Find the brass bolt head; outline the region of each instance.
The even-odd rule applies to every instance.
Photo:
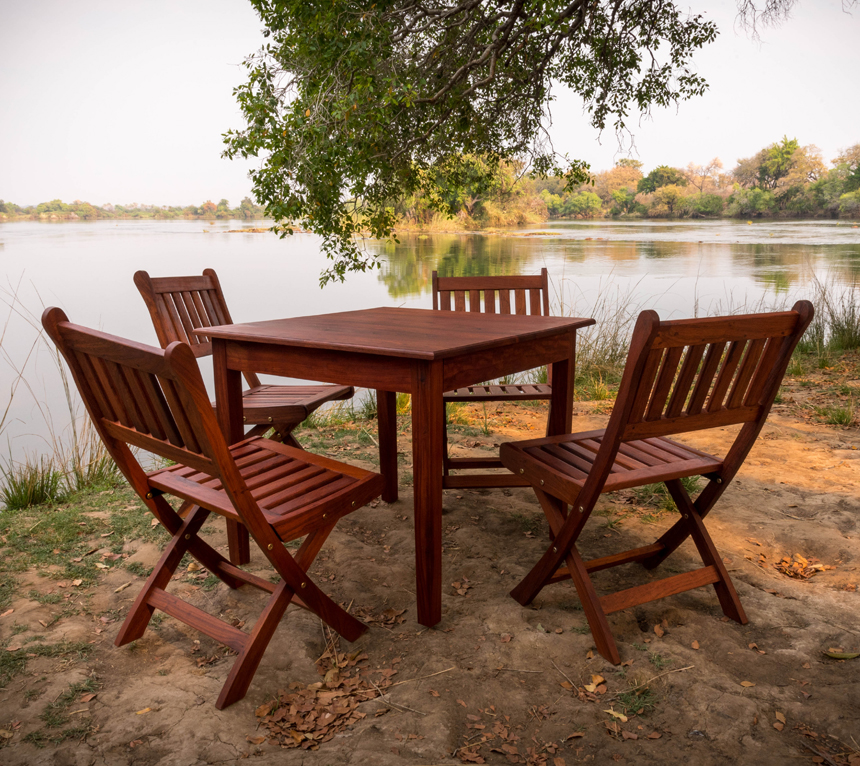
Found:
[[[267,550],[273,550],[273,544],[268,544],[267,548],[269,549]]]

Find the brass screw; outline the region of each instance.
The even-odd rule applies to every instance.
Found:
[[[520,468],[519,471],[520,474],[524,474],[524,468]]]
[[[273,550],[273,546],[272,544],[268,544],[267,548],[269,549],[267,550]]]
[[[544,484],[544,480],[541,479],[540,481],[540,485],[543,486]]]
[[[185,534],[185,538],[186,540],[190,540],[191,539],[191,535],[189,534]]]
[[[685,513],[683,516],[684,519],[688,519],[689,517],[689,515]]]
[[[553,552],[556,553],[558,552],[557,547],[554,546],[553,548]]]
[[[722,478],[720,477],[718,477],[715,479],[715,483],[719,485],[722,484]]]
[[[245,416],[243,416],[243,423],[247,423],[247,417]]]
[[[307,584],[306,582],[302,582],[301,584],[301,588],[306,588]]]
[[[584,506],[579,506],[578,508],[578,512],[581,514],[585,512]]]
[[[354,507],[355,507],[356,503],[356,501],[352,501],[351,506]]]
[[[273,419],[270,415],[268,418],[268,422],[271,423],[273,422]]]
[[[323,519],[326,519],[328,514],[326,513],[325,512],[322,516]]]
[[[148,499],[153,499],[153,495],[152,492],[147,492],[145,496],[147,500]]]

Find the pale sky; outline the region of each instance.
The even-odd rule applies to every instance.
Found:
[[[243,58],[259,48],[261,25],[251,5],[243,0],[149,0],[145,3],[53,0],[0,0],[0,199],[26,205],[49,200],[186,205],[226,197],[234,206],[252,190],[244,160],[221,160],[221,133],[242,123],[231,90],[244,80]],[[716,42],[696,55],[697,70],[711,83],[706,95],[634,125],[636,155],[647,171],[660,164],[679,166],[720,157],[727,168],[785,135],[819,147],[828,163],[841,148],[860,142],[860,8],[845,14],[839,0],[802,0],[790,20],[778,28],[764,30],[760,44],[735,28],[733,0],[697,3],[721,28]],[[558,90],[551,131],[556,149],[590,162],[594,170],[608,169],[618,155],[615,134],[596,135],[573,95]]]

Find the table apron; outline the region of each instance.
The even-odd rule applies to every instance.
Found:
[[[267,374],[399,392],[411,392],[413,360],[361,353],[302,348],[256,342],[243,343],[227,340],[226,345],[227,367],[234,370],[252,370],[257,373]]]
[[[443,386],[446,391],[490,380],[555,362],[568,359],[571,353],[572,340],[575,330],[541,340],[510,344],[503,347],[478,352],[465,356],[444,360]]]

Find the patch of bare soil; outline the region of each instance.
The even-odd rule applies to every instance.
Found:
[[[498,764],[651,763],[860,764],[860,659],[837,659],[860,651],[858,528],[860,461],[857,430],[831,428],[795,417],[788,404],[771,418],[741,473],[708,520],[751,621],[745,627],[724,619],[712,588],[703,588],[609,616],[624,663],[616,668],[597,654],[574,588],[567,582],[546,587],[529,609],[507,595],[547,546],[546,524],[532,493],[524,489],[445,492],[443,620],[431,630],[416,623],[409,434],[401,434],[401,500],[366,508],[341,521],[314,567],[317,581],[372,626],[355,644],[338,641],[309,613],[291,608],[272,641],[245,700],[221,712],[213,704],[231,666],[230,651],[166,616],[130,647],[115,648],[112,640],[160,547],[150,542],[126,545],[129,564],[103,569],[90,589],[50,578],[48,570],[16,574],[16,595],[0,618],[0,644],[25,660],[0,691],[0,762],[7,764],[216,764],[248,759],[257,764]],[[580,547],[591,558],[652,542],[675,519],[659,490],[605,496],[590,522]],[[502,441],[535,436],[543,430],[544,410],[522,406],[491,413],[472,412],[469,426],[451,428],[452,449],[462,454],[490,452]],[[187,565],[175,591],[203,609],[251,628],[266,595],[212,584],[205,572]],[[372,427],[365,425],[300,437],[314,449],[329,445],[332,456],[372,466]],[[634,564],[594,576],[599,592],[635,584],[700,565],[689,541],[655,573]],[[719,454],[731,443],[732,428],[680,438],[691,445]],[[605,423],[604,407],[578,404],[574,427],[588,429]],[[226,540],[221,523],[212,523],[212,539],[223,551]],[[30,651],[38,646],[79,646],[73,653]],[[256,555],[249,568],[268,576],[262,556]]]

